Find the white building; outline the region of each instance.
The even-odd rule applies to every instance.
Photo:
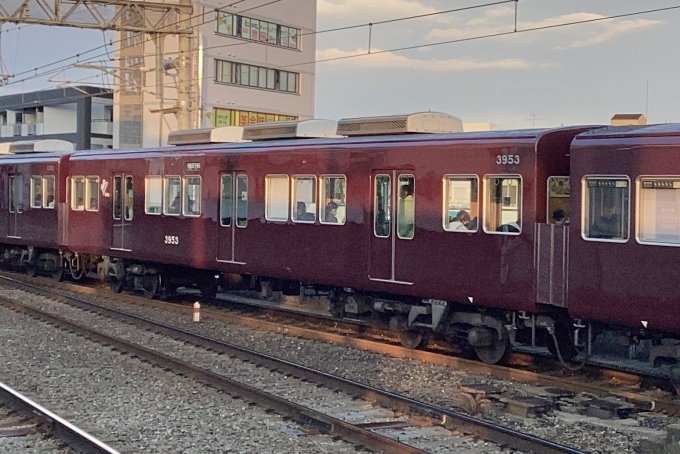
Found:
[[[251,2],[241,2],[232,7],[226,6],[236,2],[227,0],[194,0],[191,24],[195,25],[191,45],[193,56],[191,63],[191,126],[196,128],[313,118],[314,112],[316,29],[316,0],[296,0],[292,2],[279,2],[259,7]],[[116,52],[120,89],[115,94],[114,147],[131,148],[164,145],[169,132],[177,129],[176,113],[178,80],[173,60],[177,57],[178,39],[174,34],[159,39],[130,32],[121,32],[117,34]],[[142,19],[129,16],[128,21],[133,23]]]

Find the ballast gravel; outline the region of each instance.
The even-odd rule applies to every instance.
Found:
[[[524,385],[482,376],[473,375],[443,367],[429,365],[416,361],[391,358],[346,347],[313,341],[206,320],[199,323],[193,323],[188,311],[186,316],[150,308],[107,301],[107,305],[134,313],[158,321],[198,332],[205,335],[241,345],[266,353],[390,391],[406,395],[424,401],[444,406],[452,406],[451,397],[457,393],[459,385],[472,384],[491,384],[504,390],[521,391]],[[587,420],[566,421],[560,417],[549,415],[541,418],[524,420],[500,415],[494,419],[512,428],[584,450],[601,453],[634,453],[641,437],[640,433],[634,428],[607,427]],[[22,293],[27,300],[34,300],[42,308],[45,304],[42,298]],[[479,452],[495,452],[497,447],[481,445]],[[677,422],[676,418],[668,418],[668,424]]]

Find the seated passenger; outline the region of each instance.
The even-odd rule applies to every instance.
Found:
[[[497,232],[512,233],[520,233],[520,228],[518,223],[513,221],[502,225],[497,228],[496,230]]]
[[[54,208],[54,196],[52,195],[48,195],[46,201],[46,207],[50,208]]]
[[[337,212],[338,204],[332,201],[326,205],[325,210],[324,222],[331,223],[338,223],[337,214]]]
[[[305,202],[297,202],[296,208],[296,212],[295,221],[302,221],[311,222],[315,221],[315,215],[312,213],[307,213],[306,206]]]
[[[471,221],[471,218],[468,212],[464,210],[460,210],[456,216],[452,218],[450,224],[449,222],[448,230],[465,230],[465,231],[469,229],[469,225]]]
[[[561,209],[558,209],[553,212],[553,223],[558,226],[567,225],[569,224],[569,219],[566,215],[565,211]]]

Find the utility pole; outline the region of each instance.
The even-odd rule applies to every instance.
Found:
[[[536,126],[536,122],[541,121],[545,121],[544,119],[536,118],[541,115],[539,114],[534,114],[532,113],[528,116],[531,118],[526,119],[526,121],[530,121],[532,124],[532,128],[535,128]]]
[[[177,125],[179,130],[185,130],[190,129],[190,118],[191,104],[190,93],[191,67],[190,69],[191,56],[190,35],[182,33],[179,37],[179,54],[177,60],[178,82],[178,102]],[[191,28],[191,13],[187,13],[186,10],[181,10],[179,16],[179,23],[188,28]],[[179,0],[179,5],[191,7],[192,0]]]

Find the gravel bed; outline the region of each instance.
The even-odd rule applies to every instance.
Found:
[[[236,452],[265,453],[297,452],[324,453],[356,453],[355,446],[323,435],[305,436],[287,435],[285,429],[301,429],[297,425],[282,418],[189,379],[165,371],[42,323],[38,323],[32,318],[0,308],[0,343],[3,353],[0,363],[0,378],[9,385],[39,402],[56,402],[62,408],[53,410],[58,414],[68,411],[76,425],[87,431],[93,431],[115,448],[129,452],[195,454]],[[32,451],[9,450],[15,454]],[[63,307],[52,302],[53,307]]]
[[[107,301],[107,305],[135,313],[148,318],[199,332],[205,335],[241,345],[260,351],[393,392],[397,392],[424,401],[444,406],[451,404],[450,396],[457,394],[459,385],[472,384],[491,384],[506,392],[513,391],[520,393],[527,386],[508,381],[492,379],[486,376],[473,375],[443,367],[429,365],[416,361],[391,358],[342,346],[333,345],[207,320],[197,323],[192,323],[189,307],[185,316],[156,309]],[[502,416],[494,418],[512,428],[584,450],[605,453],[634,453],[640,439],[647,437],[634,427],[609,426],[586,418],[566,421],[561,417],[549,415],[538,419],[525,420]],[[654,428],[662,429],[668,424],[678,423],[677,418],[668,418]]]
[[[323,413],[337,417],[372,409],[372,405],[349,396],[296,378],[262,368],[246,362],[210,351],[117,321],[65,305],[18,290],[0,290],[0,294],[66,318],[74,322],[90,326],[95,325],[99,331],[163,353],[177,359],[191,362],[192,364],[295,402]],[[408,443],[431,452],[450,452],[455,446],[456,452],[487,453],[500,452],[500,447],[457,434],[446,436],[448,431],[442,430],[442,434],[431,437],[409,438]],[[407,419],[390,414],[361,416],[360,422],[369,423]],[[433,437],[437,442],[432,444]],[[405,438],[409,434],[402,434]]]

